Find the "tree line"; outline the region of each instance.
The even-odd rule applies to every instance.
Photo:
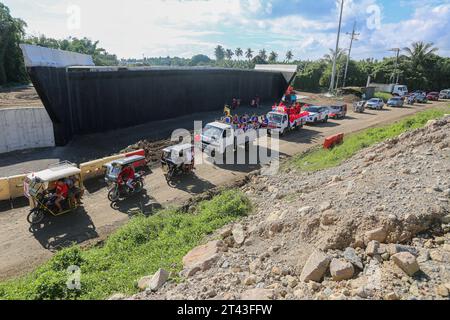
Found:
[[[241,48],[231,49],[217,45],[214,51],[215,60],[203,54],[197,54],[190,58],[170,57],[144,57],[140,59],[124,59],[118,60],[117,56],[108,52],[99,46],[99,42],[84,38],[53,39],[45,36],[26,36],[25,31],[26,23],[22,20],[11,16],[8,8],[0,2],[0,85],[11,83],[23,83],[29,81],[25,69],[22,54],[18,44],[27,43],[57,49],[77,52],[92,55],[96,65],[169,66],[205,66],[231,68],[253,69],[256,64],[296,64],[298,68],[298,73],[293,85],[300,90],[317,92],[328,89],[331,77],[332,63],[335,53],[332,49],[320,59],[314,60],[295,60],[292,50],[288,50],[282,59],[276,51],[267,52],[265,48],[255,52],[252,48],[245,49]],[[393,83],[399,76],[399,83],[408,85],[410,90],[420,90],[432,91],[450,88],[450,58],[437,55],[439,50],[430,43],[420,42],[415,42],[410,47],[404,48],[397,62],[396,57],[388,57],[378,60],[371,58],[357,61],[349,59],[348,74],[345,85],[361,87],[366,85],[369,75],[374,83]],[[343,84],[347,55],[345,50],[340,49],[337,53],[337,65],[336,82],[339,88]]]
[[[386,57],[380,60],[370,59],[366,59],[358,61],[352,60],[349,61],[348,72],[346,83],[347,86],[355,86],[362,87],[366,85],[369,75],[371,78],[371,82],[380,83],[395,83],[398,74],[399,83],[407,85],[410,90],[438,91],[444,89],[450,88],[450,58],[437,55],[438,48],[434,47],[432,43],[418,42],[414,42],[408,47],[402,48],[398,61],[396,57]],[[331,77],[332,67],[332,60],[335,52],[331,50],[323,58],[315,61],[302,61],[298,63],[299,67],[299,72],[295,82],[295,86],[307,91],[316,91],[328,89]],[[339,50],[337,56],[337,82],[338,86],[342,86],[345,70],[345,65],[347,60],[347,56],[344,50]]]
[[[108,53],[105,49],[101,48],[98,41],[93,41],[87,38],[77,39],[79,38],[69,38],[60,40],[46,37],[45,35],[37,36],[27,36],[25,32],[26,22],[20,19],[11,16],[9,8],[0,2],[0,85],[29,82],[28,76],[25,69],[23,57],[19,44],[24,43],[37,45],[50,48],[70,51],[92,55],[96,65],[119,65],[116,55]]]

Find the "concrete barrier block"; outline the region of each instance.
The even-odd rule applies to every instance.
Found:
[[[0,178],[0,201],[7,200],[11,199],[10,198],[9,185],[8,178]]]
[[[27,175],[25,173],[24,175],[20,175],[8,177],[9,192],[12,199],[17,198],[24,196],[24,179],[25,179]]]

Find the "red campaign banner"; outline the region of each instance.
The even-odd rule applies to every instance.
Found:
[[[127,157],[136,156],[134,155],[143,156],[145,157],[145,150],[141,149],[133,152],[126,153],[125,156]],[[134,163],[133,164],[134,167],[137,168],[145,166],[147,164],[146,161],[147,160],[142,160],[142,161]]]

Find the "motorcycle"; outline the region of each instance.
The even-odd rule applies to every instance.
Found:
[[[105,181],[108,186],[108,199],[113,203],[139,193],[144,189],[144,172],[140,172],[136,173],[134,178],[132,182],[133,190],[126,184],[126,181],[119,181],[119,176],[121,171],[123,167],[136,164],[142,161],[145,161],[145,157],[141,156],[133,156],[131,157],[115,160],[111,162],[104,165],[106,169]]]
[[[128,197],[132,195],[140,193],[142,191],[144,186],[143,177],[141,174],[136,174],[134,179],[132,183],[133,189],[132,189],[124,182],[120,183],[117,181],[111,181],[108,190],[108,199],[112,202],[116,202],[120,200]]]
[[[353,104],[353,109],[355,113],[364,113],[365,110],[365,106],[367,101],[360,101]]]
[[[194,169],[193,146],[190,144],[184,144],[182,145],[178,145],[166,148],[163,151],[161,159],[161,165],[167,182],[170,184],[175,177],[180,175],[192,173]]]

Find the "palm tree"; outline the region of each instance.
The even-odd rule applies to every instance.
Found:
[[[245,55],[248,60],[250,61],[253,57],[253,52],[251,48],[248,48],[246,51]]]
[[[225,56],[225,52],[224,48],[220,45],[219,45],[215,48],[215,52],[216,60],[219,61],[223,60]]]
[[[240,57],[244,56],[243,55],[243,50],[241,48],[237,48],[235,51],[235,54],[239,61]]]
[[[226,49],[225,53],[225,57],[229,60],[231,60],[234,55],[233,51],[230,49]]]
[[[288,52],[287,50],[286,57],[286,61],[289,63],[293,58],[293,54],[291,50],[289,50]]]
[[[269,58],[269,62],[272,62],[273,63],[277,61],[278,55],[276,52],[272,51],[271,53],[270,51]]]
[[[260,50],[258,56],[264,61],[268,60],[267,59],[267,54],[265,49],[261,49],[263,50]]]
[[[423,66],[428,59],[436,52],[440,49],[433,47],[434,43],[425,43],[420,41],[418,42],[413,42],[410,48],[406,47],[402,50],[405,51],[407,55],[407,59],[411,62],[414,67]]]
[[[329,53],[324,55],[324,57],[323,59],[328,63],[333,63],[335,52],[333,49],[329,49]],[[338,61],[338,62],[342,60],[346,57],[346,50],[341,48],[339,48],[337,52],[336,61]]]

